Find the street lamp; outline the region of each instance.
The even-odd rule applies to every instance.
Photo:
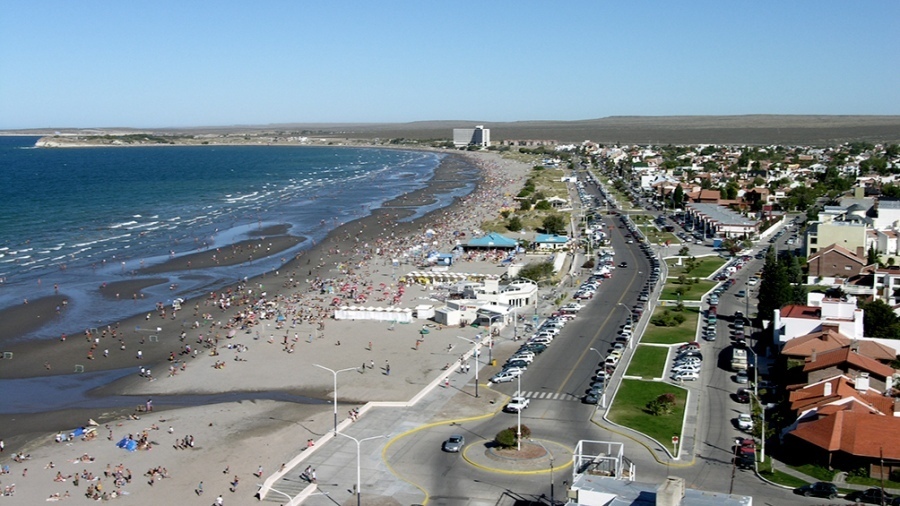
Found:
[[[627,340],[629,349],[632,349],[635,330],[636,325],[634,323],[632,318],[632,314],[629,309],[628,306],[620,302],[616,304],[622,307],[626,310],[627,316],[627,322],[633,326],[631,332],[632,336],[633,337]]]
[[[539,445],[543,448],[549,457],[550,461],[550,492],[551,506],[555,506],[555,502],[554,479],[553,480],[554,472],[554,458],[552,453],[538,440],[530,439],[530,441]]]
[[[338,400],[337,391],[337,377],[338,373],[359,370],[356,368],[349,368],[338,370],[337,371],[321,365],[317,364],[312,364],[315,366],[333,373],[334,383],[334,433],[337,434],[337,398]]]
[[[610,378],[607,377],[607,381],[605,381],[603,390],[601,396],[601,407],[605,409],[606,407],[606,386],[608,386]],[[605,372],[605,368],[606,368],[603,354],[598,350],[594,348],[588,348],[592,351],[596,352],[601,358],[600,366]]]
[[[522,410],[521,407],[517,410],[517,439],[516,437],[517,445],[517,451],[521,451],[521,414]],[[521,387],[521,376],[522,376],[521,372],[517,376],[517,391],[519,396],[523,395],[522,394]]]
[[[356,486],[357,506],[360,506],[361,502],[361,465],[360,446],[362,442],[376,439],[389,437],[389,435],[383,435],[368,437],[369,438],[358,439],[343,433],[337,433],[338,435],[343,436],[354,441],[356,443],[357,463],[357,482]]]
[[[479,374],[478,359],[478,348],[479,344],[475,341],[465,337],[461,336],[456,336],[459,338],[469,342],[474,345],[473,357],[475,364],[475,397],[477,398],[479,397],[478,388],[478,378]]]
[[[754,360],[754,373],[753,396],[756,401],[759,405],[761,410],[761,458],[764,463],[765,456],[764,446],[765,440],[765,408],[763,404],[759,399],[758,394],[758,357],[756,352],[749,346],[746,348],[753,354]]]

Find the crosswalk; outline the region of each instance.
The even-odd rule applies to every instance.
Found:
[[[521,396],[530,399],[560,400],[567,401],[580,401],[580,397],[567,393],[544,392],[540,391],[523,391],[514,393],[513,396]]]

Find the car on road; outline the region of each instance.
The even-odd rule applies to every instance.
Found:
[[[752,430],[753,426],[753,421],[752,416],[748,413],[742,413],[737,417],[736,422],[737,428],[741,430],[748,431]]]
[[[535,344],[548,345],[553,341],[553,337],[549,336],[535,336],[537,337],[530,338],[528,342],[531,344]]]
[[[510,401],[503,409],[508,412],[519,412],[527,408],[530,403],[530,399],[520,396],[512,397]]]
[[[734,381],[739,384],[749,384],[749,376],[746,370],[739,370],[734,376]]]
[[[894,496],[888,493],[883,492],[881,488],[870,488],[863,491],[858,491],[847,494],[846,499],[856,503],[864,503],[880,505],[883,504],[893,504]]]
[[[628,266],[627,262],[622,261],[618,266],[620,268],[627,268]]]
[[[805,485],[794,490],[795,493],[808,497],[815,497],[833,499],[837,497],[838,493],[838,489],[833,483],[825,482],[817,482]]]
[[[443,442],[442,449],[446,452],[460,452],[465,443],[464,436],[460,435],[451,435],[447,440]]]
[[[745,297],[746,295],[746,291],[744,290],[739,290],[735,295],[736,297],[741,298]]]
[[[753,276],[749,278],[748,283],[750,286],[754,286],[759,283],[759,278],[755,276]]]
[[[510,382],[514,380],[522,374],[523,370],[521,369],[510,369],[499,372],[490,378],[491,383],[499,383]]]

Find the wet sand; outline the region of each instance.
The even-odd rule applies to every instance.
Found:
[[[408,399],[465,350],[457,335],[475,336],[477,329],[444,329],[423,337],[417,332],[423,322],[389,328],[386,322],[331,320],[330,297],[311,289],[311,279],[347,280],[369,288],[371,305],[386,306],[398,289],[395,276],[417,268],[406,252],[424,239],[426,228],[438,231],[430,240],[443,252],[454,246],[456,229],[470,233],[485,219],[496,217],[503,200],[511,199],[526,177],[528,168],[492,156],[478,162],[493,168],[475,193],[413,222],[397,223],[397,219],[412,212],[405,207],[434,200],[429,191],[439,185],[458,185],[470,162],[452,156],[435,172],[435,185],[390,202],[371,216],[340,226],[322,242],[276,270],[249,281],[246,286],[222,288],[215,297],[189,300],[172,320],[170,307],[164,318],[149,301],[122,301],[135,306],[135,317],[101,327],[107,335],[85,337],[83,328],[65,341],[11,343],[16,359],[0,362],[0,378],[18,378],[73,373],[76,363],[88,371],[131,368],[134,374],[97,390],[96,395],[128,394],[134,402],[117,409],[70,410],[30,415],[0,415],[0,425],[9,451],[31,447],[53,459],[69,458],[65,448],[48,442],[47,432],[70,429],[92,417],[102,425],[110,423],[116,435],[192,412],[191,432],[205,443],[201,452],[173,450],[121,454],[103,438],[104,459],[149,462],[147,454],[178,472],[181,490],[164,492],[157,485],[151,498],[208,505],[210,497],[197,498],[189,493],[194,481],[217,479],[221,464],[239,462],[242,479],[249,482],[257,464],[265,465],[267,471],[296,454],[315,430],[276,423],[274,414],[262,417],[270,422],[250,424],[261,404],[282,414],[283,420],[322,419],[326,430],[331,417],[329,406],[251,401],[175,409],[145,417],[139,423],[122,419],[151,395],[161,407],[169,395],[246,391],[284,391],[330,400],[332,375],[311,365],[316,362],[332,368],[359,368],[341,375],[341,403]],[[282,330],[270,319],[246,329],[237,330],[230,339],[225,324],[242,306],[216,307],[226,290],[257,297],[264,291],[290,319]],[[472,258],[454,266],[462,272],[485,269],[498,274],[506,268],[493,258]],[[432,301],[428,287],[410,286],[402,297],[402,308]],[[210,348],[198,342],[218,334],[218,344]],[[138,367],[153,368],[153,378],[138,375]],[[181,354],[187,343],[200,353]],[[132,497],[123,497],[131,504],[148,504]],[[390,265],[395,257],[403,262],[397,270]],[[171,448],[170,435],[158,438]],[[219,439],[219,432],[230,434],[228,441]],[[214,440],[227,447],[205,445]],[[150,334],[158,335],[158,342],[150,340]],[[184,328],[186,340],[178,339]],[[388,363],[394,370],[386,375]],[[134,493],[135,485],[125,488]]]

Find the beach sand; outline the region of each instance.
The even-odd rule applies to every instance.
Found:
[[[73,496],[83,497],[87,485],[52,481],[57,470],[43,468],[50,459],[69,473],[81,467],[65,462],[87,452],[95,457],[94,474],[122,461],[138,478],[125,488],[124,504],[155,504],[168,500],[188,504],[209,504],[228,482],[222,470],[229,464],[242,481],[242,504],[255,490],[252,473],[261,464],[266,475],[304,449],[306,441],[330,427],[332,415],[330,405],[248,401],[174,409],[151,414],[138,413],[142,420],[123,419],[151,396],[157,409],[165,406],[168,394],[281,391],[327,400],[333,395],[333,374],[313,364],[336,370],[350,369],[339,374],[342,419],[350,407],[372,400],[407,400],[471,347],[457,336],[472,338],[484,329],[427,327],[428,334],[420,334],[426,321],[395,325],[385,322],[332,320],[332,299],[337,296],[346,304],[353,289],[368,296],[362,305],[387,307],[396,299],[400,308],[426,304],[440,305],[427,286],[412,285],[401,290],[396,278],[416,268],[412,248],[423,243],[449,252],[461,231],[469,238],[483,220],[496,217],[502,205],[510,205],[531,167],[506,160],[494,154],[475,154],[483,178],[474,193],[417,221],[398,223],[410,204],[430,201],[429,191],[437,185],[459,185],[453,177],[472,163],[451,155],[436,172],[433,186],[398,199],[366,218],[344,225],[319,244],[294,259],[286,259],[282,268],[236,286],[217,292],[214,297],[188,301],[173,321],[170,307],[164,318],[144,300],[122,302],[137,305],[136,318],[108,325],[106,337],[75,335],[64,341],[11,343],[16,358],[0,363],[0,377],[11,378],[73,372],[78,364],[91,371],[133,367],[134,374],[98,390],[97,395],[119,394],[135,396],[133,406],[106,410],[84,410],[32,415],[0,415],[8,450],[0,459],[11,466],[11,474],[0,478],[4,484],[17,482],[16,495],[40,501],[64,484]],[[149,427],[154,422],[161,428],[148,433],[160,444],[149,451],[123,452],[107,441],[108,423],[117,437]],[[53,432],[85,424],[90,417],[101,424],[99,440],[64,445],[51,442]],[[504,273],[507,268],[491,255],[474,255],[454,264],[452,272]],[[262,307],[286,320],[262,319],[246,328],[228,322],[239,311],[260,313]],[[171,476],[151,486],[143,473],[153,466],[165,466]],[[203,444],[188,451],[171,448],[175,438],[190,434]],[[17,448],[32,453],[32,460],[22,463],[8,462]],[[192,493],[201,479],[208,485],[203,498]],[[268,303],[254,308],[239,301],[257,302],[263,292]],[[167,434],[168,420],[178,420],[174,435]],[[139,375],[139,367],[152,368],[152,378]],[[321,294],[323,285],[336,287],[337,294]],[[151,332],[136,332],[137,326],[151,330],[159,342],[150,341]],[[247,244],[276,238],[263,234]],[[111,480],[103,480],[106,491],[112,489]],[[399,268],[392,267],[394,258],[402,262]],[[93,359],[86,358],[94,343]]]

